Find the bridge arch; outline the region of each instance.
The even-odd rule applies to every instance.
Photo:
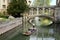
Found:
[[[56,21],[54,17],[53,16],[45,15],[33,15],[35,16],[31,16],[29,19],[29,20],[34,18],[37,17],[44,17],[52,20],[53,22]]]
[[[33,25],[32,20],[36,17],[41,17],[49,19],[53,22],[51,23],[55,22],[55,18],[51,16],[43,15],[36,15],[31,17],[30,17],[28,21],[29,23]]]

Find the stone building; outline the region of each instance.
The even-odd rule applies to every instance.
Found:
[[[30,11],[29,11],[29,15],[35,15],[35,14],[38,15],[41,14],[41,15],[50,15],[50,16],[54,16],[56,18],[60,19],[60,16],[59,15],[60,15],[60,0],[49,0],[50,1],[50,4],[48,6],[46,0],[41,1],[40,0],[38,1],[38,0],[34,0],[34,3],[33,4],[36,4],[36,5],[33,5],[33,6],[29,4],[30,5]],[[28,0],[31,1],[30,3],[32,4],[32,1],[31,0]],[[40,4],[43,4],[43,6],[41,6]],[[43,3],[41,3],[41,2],[43,2]],[[40,1],[40,2],[39,1]],[[44,2],[43,2],[44,1]],[[44,3],[44,4],[43,4]]]
[[[2,13],[6,14],[6,10],[8,5],[10,1],[11,0],[0,0],[0,13]]]

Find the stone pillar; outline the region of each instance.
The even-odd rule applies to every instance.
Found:
[[[29,11],[29,15],[31,15],[31,8]]]
[[[29,15],[33,15],[33,8],[31,8],[29,12]]]
[[[60,0],[56,0],[57,7],[58,6],[60,6]]]
[[[60,8],[58,7],[59,8],[55,8],[55,18],[60,20]]]
[[[31,10],[32,16],[33,14],[33,7]]]
[[[43,10],[42,14],[43,16],[45,12],[45,8],[43,6]]]
[[[56,21],[56,17],[58,17],[56,15],[57,11],[56,13],[56,9],[55,7],[55,11],[54,16]]]
[[[39,15],[39,8],[37,6],[37,15]]]
[[[50,12],[51,8],[48,9],[49,11],[48,15],[50,15],[51,10]]]

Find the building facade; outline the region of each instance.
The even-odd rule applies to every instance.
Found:
[[[4,13],[5,15],[6,11],[6,10],[10,0],[0,0],[0,13]]]
[[[0,11],[1,13],[6,13],[6,10],[9,3],[11,0],[0,0]],[[27,4],[31,6],[33,4],[34,5],[35,4],[35,5],[37,4],[38,5],[38,4],[40,5],[39,3],[41,3],[41,1],[39,2],[39,1],[35,1],[35,2],[31,0],[27,0]],[[57,5],[60,5],[60,0],[56,0]],[[44,1],[45,4],[45,1]],[[33,10],[32,13],[33,13]],[[37,3],[35,4],[35,3]],[[34,3],[34,4],[33,3]],[[47,4],[47,3],[46,4]]]

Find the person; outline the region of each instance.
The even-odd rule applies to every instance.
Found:
[[[29,28],[27,32],[23,33],[26,35],[30,35],[31,33],[36,31],[36,27],[34,26],[30,28]]]
[[[25,35],[30,35],[32,33],[30,29],[27,29],[29,30],[23,33]]]
[[[36,27],[34,26],[30,28],[27,30],[33,32],[36,31]]]

